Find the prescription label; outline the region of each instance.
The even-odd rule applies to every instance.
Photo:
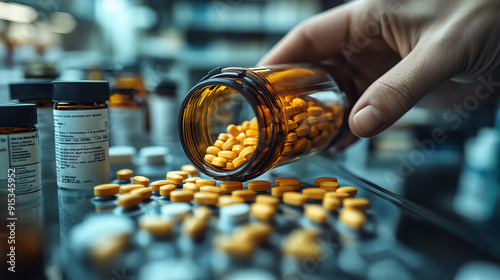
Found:
[[[108,109],[96,109],[94,110],[54,110],[54,126],[57,180],[58,186],[62,188],[79,189],[84,189],[91,188],[96,185],[109,182],[109,161],[108,156],[109,144]]]
[[[19,195],[33,193],[41,190],[41,185],[40,164],[38,150],[38,132],[30,132],[28,133],[23,133],[7,135],[0,135],[0,196],[7,196],[9,188],[14,190],[15,195]],[[8,179],[9,170],[15,173],[15,181],[9,184]],[[10,188],[9,185],[14,187]]]

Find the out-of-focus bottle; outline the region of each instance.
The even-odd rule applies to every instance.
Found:
[[[135,89],[131,88],[113,88],[111,91],[111,95],[108,103],[109,107],[110,133],[110,146],[127,146],[140,147],[145,134],[144,129],[145,118],[144,113],[139,104],[135,99]]]
[[[347,117],[357,95],[353,83],[341,73],[312,64],[291,64],[245,68],[235,67],[214,69],[189,91],[181,107],[179,118],[179,133],[184,150],[195,167],[207,175],[219,180],[247,180],[259,176],[274,166],[289,163],[304,157],[314,155],[338,143],[348,131]]]
[[[20,103],[35,104],[37,108],[39,148],[40,148],[40,159],[44,180],[51,179],[55,179],[55,162],[54,139],[53,103],[52,98],[52,82],[49,80],[39,80],[35,81],[26,81],[26,82],[10,84],[10,94],[13,101],[19,101]]]
[[[150,116],[151,132],[150,130],[151,142],[155,145],[164,145],[170,142],[178,141],[179,137],[178,132],[177,123],[179,103],[177,97],[177,84],[170,80],[164,80],[158,84],[154,92],[148,97],[148,101],[150,110]]]

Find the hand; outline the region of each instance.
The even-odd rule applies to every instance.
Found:
[[[359,137],[371,137],[381,132],[392,124],[415,105],[422,97],[438,84],[451,79],[461,82],[477,82],[477,77],[489,75],[500,68],[500,0],[421,0],[417,1],[405,0],[361,0],[348,3],[317,15],[301,23],[287,34],[258,64],[263,65],[303,62],[317,62],[329,65],[334,64],[352,77],[360,93],[364,92],[353,107],[349,117],[349,125],[352,132]],[[448,90],[448,96],[457,94],[456,90]],[[356,138],[352,136],[348,142],[353,143]],[[448,82],[456,88],[457,82]]]

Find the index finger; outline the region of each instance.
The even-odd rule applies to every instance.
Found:
[[[329,58],[340,51],[340,46],[342,42],[348,42],[349,27],[351,23],[354,6],[357,0],[319,14],[301,23],[294,28],[282,39],[259,61],[258,65],[265,65],[302,62],[319,61]]]

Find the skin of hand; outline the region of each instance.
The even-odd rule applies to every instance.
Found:
[[[471,83],[478,83],[478,77],[495,81],[496,87],[500,87],[500,79],[491,78],[500,69],[500,1],[496,0],[357,0],[321,13],[302,22],[293,29],[260,60],[259,65],[264,65],[305,62],[315,62],[327,65],[333,65],[350,75],[361,95],[353,107],[349,117],[349,127],[354,135],[348,136],[338,149],[342,149],[356,141],[357,137],[371,137],[381,132],[391,125],[416,104],[423,96],[438,86],[448,89],[446,93],[451,101],[457,97],[474,94]],[[492,94],[498,96],[498,89]]]

